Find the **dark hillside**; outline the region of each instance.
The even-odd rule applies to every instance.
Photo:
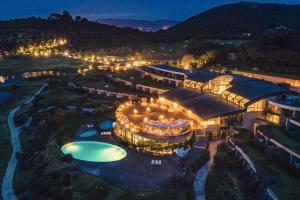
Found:
[[[234,4],[230,4],[217,7],[211,9],[192,17],[185,21],[167,30],[158,32],[165,38],[171,40],[182,40],[196,37],[211,38],[233,38],[242,37],[244,33],[256,34],[266,30],[267,29],[281,28],[296,29],[300,29],[300,4],[296,5],[275,4],[267,3],[257,3],[241,2]]]

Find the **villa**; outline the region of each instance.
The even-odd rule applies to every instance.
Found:
[[[160,66],[149,66],[140,70],[142,77],[146,75],[152,77],[156,80],[163,80],[178,86],[159,95],[158,99],[142,99],[139,101],[129,101],[124,103],[119,106],[116,112],[116,122],[115,134],[124,142],[126,142],[138,150],[160,155],[173,154],[178,147],[188,147],[192,145],[195,136],[206,136],[212,139],[223,138],[231,134],[235,128],[243,128],[252,129],[257,119],[284,126],[291,129],[296,130],[300,130],[300,116],[299,93],[282,86],[266,81],[234,74],[223,74],[207,71],[201,71],[192,73],[172,67]]]

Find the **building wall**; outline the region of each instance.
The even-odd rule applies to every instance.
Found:
[[[244,128],[252,130],[255,122],[257,118],[260,119],[264,119],[264,115],[263,112],[246,112],[244,113],[244,117],[243,128]]]

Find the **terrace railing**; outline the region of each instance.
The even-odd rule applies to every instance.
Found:
[[[300,155],[292,150],[283,145],[271,138],[265,135],[262,131],[258,130],[257,129],[256,134],[257,134],[262,137],[263,137],[266,142],[266,144],[269,142],[273,145],[285,152],[289,154],[290,155],[290,159],[289,159],[290,164],[297,166],[298,166],[298,165],[295,159],[296,158],[299,163],[300,159]]]
[[[257,175],[257,170],[254,163],[253,162],[247,155],[239,146],[234,143],[230,137],[227,137],[227,142],[230,146],[231,147],[235,150],[243,161],[243,163],[246,168],[251,170],[251,175],[254,175],[256,179]],[[268,186],[265,190],[266,199],[271,200],[279,200],[279,199],[275,194],[273,190],[269,187]]]

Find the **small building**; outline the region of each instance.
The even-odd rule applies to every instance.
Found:
[[[166,65],[151,65],[141,68],[137,68],[137,70],[141,72],[142,79],[144,77],[149,77],[156,81],[158,81],[169,84],[170,85],[178,86],[183,85],[183,82],[187,76],[190,72],[189,70],[173,67]]]

